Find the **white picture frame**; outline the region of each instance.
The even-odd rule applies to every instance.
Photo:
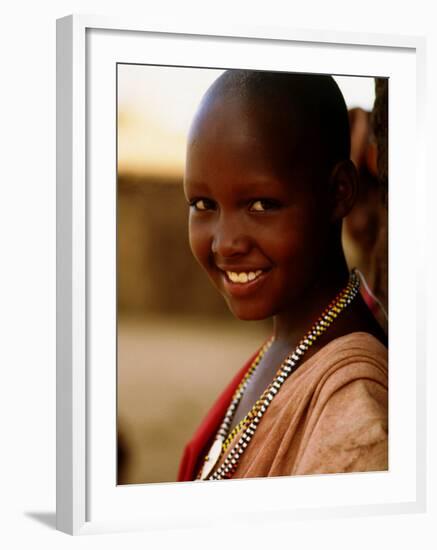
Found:
[[[420,213],[425,201],[424,120],[425,38],[418,37],[264,28],[173,28],[151,26],[137,21],[74,15],[57,21],[57,529],[72,534],[175,527],[214,526],[233,513],[232,503],[237,501],[247,513],[239,514],[239,521],[338,517],[425,511],[426,505],[425,301],[426,250],[419,237],[426,221]],[[390,277],[390,364],[399,366],[390,370],[390,472],[203,483],[161,484],[123,487],[115,485],[115,378],[111,381],[115,366],[115,202],[114,185],[116,180],[115,139],[114,65],[117,61],[176,65],[237,67],[239,62],[254,68],[273,67],[278,68],[335,74],[361,74],[390,77],[389,161],[390,171],[390,274],[402,272],[402,278]],[[402,217],[407,207],[415,223],[407,231]],[[296,54],[292,61],[282,55],[288,49]],[[405,247],[413,251],[414,261],[404,255]],[[100,181],[109,182],[105,189],[96,183]],[[406,284],[415,292],[403,293]],[[405,412],[405,399],[410,405]]]

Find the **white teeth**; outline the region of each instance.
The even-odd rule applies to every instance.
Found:
[[[262,272],[262,270],[258,270],[254,272],[242,272],[238,273],[230,271],[226,271],[228,278],[234,283],[238,283],[242,284],[255,280]]]

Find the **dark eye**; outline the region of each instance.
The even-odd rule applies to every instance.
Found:
[[[259,212],[264,212],[268,210],[274,209],[279,207],[279,203],[277,201],[270,199],[257,199],[252,202],[249,209],[250,211]]]
[[[191,208],[192,207],[197,211],[204,211],[211,210],[215,209],[215,205],[214,202],[209,199],[203,198],[199,199],[194,199],[189,203]]]

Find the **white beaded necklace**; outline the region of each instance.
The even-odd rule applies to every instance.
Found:
[[[294,351],[283,361],[275,377],[249,412],[247,416],[241,421],[233,431],[234,436],[239,432],[241,427],[247,426],[240,438],[218,469],[211,474],[223,453],[230,445],[229,437],[230,427],[237,408],[252,376],[262,357],[272,343],[273,337],[264,345],[252,364],[249,370],[238,387],[225,414],[223,421],[218,431],[214,442],[205,460],[198,479],[202,480],[209,479],[213,480],[228,479],[232,477],[246,448],[255,433],[261,419],[284,382],[297,368],[302,357],[308,349],[327,329],[335,319],[352,301],[358,293],[360,282],[355,270],[352,270],[348,284],[337,296],[321,315],[317,321],[296,347]]]

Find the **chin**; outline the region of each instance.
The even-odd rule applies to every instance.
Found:
[[[231,305],[228,301],[227,303],[228,307],[232,314],[238,319],[244,321],[258,321],[266,319],[273,315],[269,310],[268,312],[264,309],[254,307],[246,306],[241,306]]]

